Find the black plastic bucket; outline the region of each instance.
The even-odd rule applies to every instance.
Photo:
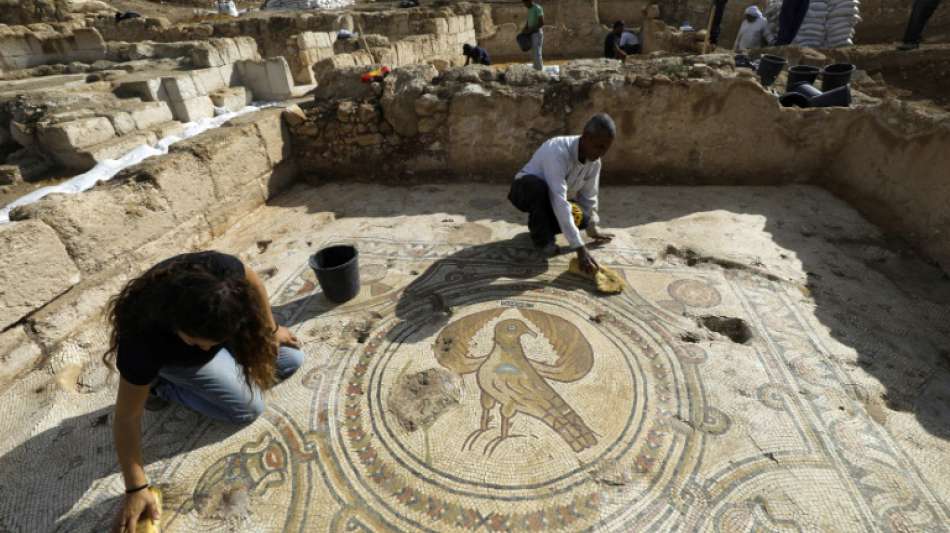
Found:
[[[759,75],[762,86],[767,87],[773,83],[786,64],[787,62],[785,58],[769,54],[764,54],[761,58],[758,66],[757,73]]]
[[[822,82],[822,91],[827,92],[850,83],[851,78],[856,66],[852,64],[841,63],[829,65],[824,68],[821,74]]]
[[[799,82],[788,89],[788,93],[796,93],[804,96],[809,99],[818,96],[822,94],[822,91],[815,87],[811,84],[803,82]]]
[[[814,84],[821,70],[817,67],[809,65],[797,65],[789,68],[788,73],[787,85],[786,86],[787,91],[791,91],[792,87],[800,83]]]
[[[360,283],[357,248],[349,245],[334,245],[320,250],[310,258],[309,263],[315,273],[320,286],[326,298],[334,303],[343,303],[352,299],[359,293]]]
[[[524,52],[530,51],[532,48],[532,38],[531,34],[520,33],[516,36],[516,40],[520,49]]]
[[[797,92],[788,92],[779,98],[779,103],[784,107],[796,107],[805,108],[809,107],[809,98]]]
[[[811,98],[809,102],[811,107],[849,107],[851,103],[851,97],[850,86],[846,84]]]

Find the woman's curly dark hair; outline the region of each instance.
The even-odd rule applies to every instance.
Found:
[[[204,262],[188,262],[172,259],[156,265],[139,277],[128,282],[120,292],[110,300],[106,315],[112,327],[109,347],[102,360],[113,369],[120,341],[164,330],[173,333],[179,331],[191,337],[225,343],[236,361],[243,367],[247,385],[255,384],[263,390],[275,384],[277,350],[275,332],[271,330],[265,317],[268,310],[262,308],[255,290],[244,276],[221,280]]]

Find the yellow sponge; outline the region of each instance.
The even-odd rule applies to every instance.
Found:
[[[160,533],[160,525],[158,521],[153,521],[150,517],[143,514],[140,517],[136,525],[136,533]],[[151,486],[146,490],[150,491],[157,501],[157,504],[160,512],[162,509],[162,495],[160,490],[157,487]]]
[[[625,288],[625,284],[622,278],[614,271],[606,267],[601,266],[593,275],[583,271],[580,267],[577,257],[571,259],[568,271],[594,280],[598,291],[607,294],[617,294],[622,292]]]

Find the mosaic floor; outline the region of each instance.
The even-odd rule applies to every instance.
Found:
[[[306,341],[307,363],[295,376],[269,393],[266,415],[246,429],[226,428],[177,407],[147,415],[145,441],[150,476],[166,490],[163,531],[651,531],[780,532],[949,531],[948,484],[936,487],[906,448],[868,414],[863,402],[868,393],[832,360],[826,335],[802,300],[799,288],[762,277],[738,279],[728,271],[654,262],[654,253],[622,241],[597,252],[599,260],[622,274],[629,288],[620,296],[602,297],[590,292],[586,281],[566,273],[568,257],[540,261],[525,240],[517,238],[473,245],[421,240],[337,236],[326,241],[355,243],[360,251],[362,292],[354,301],[335,308],[324,299],[306,262],[297,258],[272,295],[279,319]],[[72,480],[74,505],[48,527],[57,531],[106,531],[121,490],[107,432],[81,429],[106,424],[107,404],[64,425],[42,438],[13,450],[0,462],[0,474],[9,475],[11,463],[39,453],[102,454],[95,467],[77,465],[77,475],[92,482]],[[454,376],[458,396],[432,408],[424,424],[408,427],[394,415],[392,394],[401,379],[434,369]],[[744,317],[753,338],[743,345],[717,335],[696,338],[695,315]],[[0,496],[3,514],[33,495],[34,484],[21,480],[18,496]],[[15,516],[2,517],[0,531],[28,531]],[[348,340],[337,343],[319,342],[330,335]]]

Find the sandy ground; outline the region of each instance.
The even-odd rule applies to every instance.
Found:
[[[166,492],[163,531],[469,531],[478,529],[524,531],[945,531],[950,519],[950,354],[950,280],[884,236],[849,207],[816,188],[690,188],[604,187],[602,224],[617,237],[594,254],[627,281],[624,294],[607,297],[593,293],[589,282],[565,272],[569,255],[544,260],[524,236],[524,217],[505,202],[506,187],[445,184],[395,188],[351,183],[297,187],[242,220],[212,247],[238,255],[265,277],[276,315],[302,339],[308,359],[297,374],[267,393],[268,410],[246,428],[212,423],[177,405],[145,415],[143,443],[149,476]],[[122,490],[109,434],[115,384],[98,361],[106,330],[94,327],[0,397],[0,531],[105,531]],[[360,250],[361,294],[343,306],[326,301],[306,261],[321,245],[350,242]],[[454,376],[456,386],[437,407],[395,401],[425,371]],[[408,410],[432,414],[420,427],[405,429],[396,414]]]

